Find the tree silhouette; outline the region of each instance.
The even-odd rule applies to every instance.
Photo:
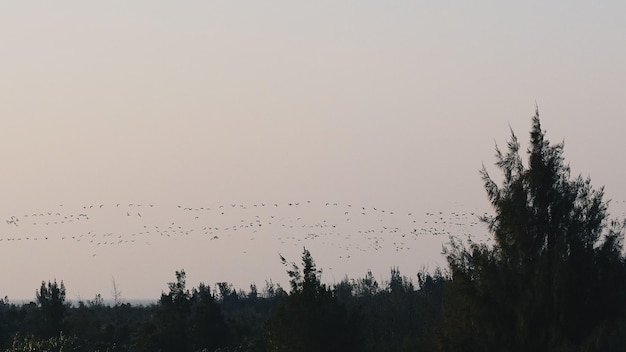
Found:
[[[36,300],[41,313],[41,332],[44,337],[54,337],[59,335],[61,331],[61,323],[67,307],[65,301],[66,289],[62,280],[59,286],[55,279],[52,283],[49,280],[46,287],[46,283],[42,281],[40,288],[36,293]]]
[[[214,350],[219,347],[226,345],[230,340],[230,333],[226,324],[219,305],[218,305],[214,296],[210,291],[209,287],[201,283],[198,288],[192,290],[191,305],[188,320],[188,327],[187,331],[189,338],[189,342],[192,351],[198,351],[203,349]]]
[[[137,343],[136,349],[140,351],[152,351],[156,350],[167,351],[188,351],[188,340],[186,332],[186,319],[189,314],[190,308],[190,293],[186,286],[186,275],[184,270],[175,272],[176,282],[172,282],[168,283],[169,293],[162,293],[153,318],[143,324],[141,329]]]
[[[168,282],[169,292],[162,295],[153,318],[142,326],[136,349],[142,351],[200,351],[204,349],[214,350],[227,344],[230,340],[230,334],[222,314],[221,310],[208,286],[201,284],[190,292],[186,287],[186,275],[185,270],[176,271],[176,282]]]
[[[290,278],[291,291],[284,303],[269,322],[266,336],[268,342],[269,350],[278,351],[360,351],[360,341],[356,333],[357,327],[356,322],[349,318],[345,305],[338,303],[333,291],[321,282],[321,271],[317,269],[310,252],[305,247],[302,256],[302,270],[294,263],[288,264],[285,258],[281,256],[281,260],[283,264],[290,267],[287,271]]]
[[[450,299],[444,313],[447,324],[443,330],[445,350],[506,350],[513,351],[574,349],[575,346],[596,345],[604,331],[618,318],[623,317],[625,292],[624,281],[625,275],[621,244],[623,224],[608,221],[607,202],[603,201],[603,188],[593,189],[589,178],[571,177],[569,168],[563,158],[563,143],[551,145],[542,131],[537,110],[533,118],[528,151],[528,167],[523,164],[519,151],[520,145],[514,133],[508,143],[508,150],[505,154],[496,147],[496,165],[503,173],[502,185],[498,185],[483,167],[481,174],[488,197],[495,211],[495,215],[483,217],[495,239],[493,247],[482,244],[470,243],[468,249],[457,240],[453,240],[446,251],[452,277],[449,293]]]

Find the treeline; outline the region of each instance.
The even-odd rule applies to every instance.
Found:
[[[391,280],[379,284],[370,271],[361,279],[346,279],[330,287],[320,282],[321,276],[310,253],[305,248],[301,265],[289,263],[290,291],[286,292],[281,286],[268,281],[260,293],[253,284],[248,291],[236,290],[229,283],[217,283],[213,289],[203,284],[188,290],[184,270],[176,271],[176,281],[168,284],[169,292],[163,293],[158,303],[145,306],[136,306],[125,303],[105,305],[101,297],[75,304],[65,302],[65,284],[54,282],[42,283],[34,302],[21,305],[11,304],[6,298],[0,302],[0,344],[3,351],[33,351],[33,345],[39,350],[88,351],[288,351],[405,351],[432,345],[433,341],[429,332],[439,318],[446,279],[439,271],[432,275],[423,271],[416,276],[416,285],[396,269],[391,269]]]
[[[563,144],[550,144],[542,131],[538,114],[533,117],[527,163],[523,163],[517,138],[513,133],[505,151],[496,150],[496,166],[502,172],[501,183],[495,182],[484,167],[481,173],[487,196],[493,207],[493,215],[482,218],[493,238],[492,244],[465,242],[453,237],[445,249],[448,268],[430,273],[423,271],[407,278],[392,268],[390,280],[379,284],[370,272],[360,279],[346,279],[335,285],[324,284],[311,254],[305,248],[299,264],[281,258],[290,280],[288,291],[269,282],[260,293],[254,285],[247,291],[238,291],[226,283],[217,284],[213,290],[204,284],[188,290],[184,271],[176,272],[176,281],[169,284],[169,292],[163,293],[158,303],[148,306],[115,305],[105,306],[100,298],[73,306],[66,304],[64,286],[55,282],[42,283],[33,303],[16,307],[5,300],[0,303],[0,346],[6,351],[622,351],[626,345],[626,262],[622,245],[626,222],[610,221],[603,189],[593,189],[588,178],[572,177],[563,157]]]
[[[75,304],[66,303],[64,284],[55,282],[42,283],[34,302],[21,305],[11,304],[6,298],[0,302],[0,345],[3,351],[274,351],[405,351],[435,346],[432,336],[433,324],[439,320],[446,278],[439,272],[432,274],[421,272],[416,276],[416,282],[402,275],[398,269],[392,269],[390,281],[378,283],[370,271],[361,279],[346,279],[330,287],[320,282],[321,276],[310,253],[305,248],[301,265],[289,263],[290,289],[288,293],[279,285],[268,282],[260,292],[253,284],[248,291],[238,290],[228,283],[218,283],[212,288],[203,284],[188,290],[184,270],[176,271],[176,281],[168,284],[169,292],[163,294],[156,304],[135,306],[127,303],[105,305],[101,297]]]

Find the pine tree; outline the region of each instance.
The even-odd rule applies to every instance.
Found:
[[[40,323],[42,324],[41,330],[43,337],[54,337],[59,335],[61,331],[61,324],[67,307],[65,301],[66,289],[62,280],[59,286],[55,280],[52,282],[48,281],[47,286],[43,280],[38,291],[36,291],[36,301],[40,309],[41,317]]]
[[[288,264],[285,258],[281,256],[281,262],[290,268],[287,272],[290,278],[291,292],[268,323],[266,329],[266,342],[271,351],[298,351],[302,352],[315,351],[361,351],[361,342],[356,335],[356,322],[349,318],[345,305],[339,303],[333,291],[321,282],[321,270],[317,269],[316,265],[309,251],[305,247],[302,256],[302,269],[294,263]]]
[[[505,154],[496,147],[496,165],[503,173],[502,185],[498,185],[490,176],[484,166],[480,173],[495,215],[483,217],[495,239],[493,246],[471,243],[467,248],[454,239],[446,251],[452,277],[449,293],[450,299],[444,311],[447,326],[443,333],[444,349],[451,350],[460,349],[525,351],[572,350],[576,347],[597,345],[609,327],[624,316],[625,280],[624,259],[622,252],[623,224],[609,221],[603,188],[594,189],[589,178],[571,177],[569,167],[563,160],[563,142],[552,146],[546,138],[537,113],[533,116],[527,167],[520,156],[520,145],[514,133],[508,143],[508,150]]]

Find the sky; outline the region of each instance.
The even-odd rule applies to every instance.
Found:
[[[287,278],[278,253],[297,263],[305,245],[323,271],[322,280],[330,282],[363,275],[371,269],[382,282],[393,265],[410,278],[423,266],[446,266],[440,249],[450,234],[486,236],[472,217],[490,210],[478,172],[483,164],[494,173],[494,145],[505,146],[512,129],[525,146],[536,105],[549,141],[565,143],[565,157],[574,174],[590,176],[595,187],[604,186],[618,217],[622,212],[618,205],[626,198],[626,167],[619,157],[625,148],[626,80],[626,3],[619,1],[570,1],[507,3],[492,1],[319,1],[308,3],[288,1],[140,1],[124,1],[0,1],[0,158],[5,166],[0,169],[0,216],[8,221],[0,226],[1,297],[32,299],[42,280],[64,280],[70,300],[91,299],[98,293],[110,297],[113,279],[126,298],[158,298],[178,269],[186,269],[189,285],[227,281],[244,290],[254,281],[260,289],[269,278],[285,285]],[[427,223],[434,213],[441,215],[438,224]],[[444,215],[464,226],[442,223]]]

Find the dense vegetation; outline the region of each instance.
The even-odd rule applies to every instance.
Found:
[[[0,343],[3,351],[114,351],[341,351],[367,351],[410,350],[433,343],[427,334],[430,322],[437,321],[442,302],[445,279],[441,274],[431,275],[420,273],[417,288],[395,268],[391,272],[391,280],[380,286],[369,271],[363,279],[345,280],[331,288],[320,282],[320,275],[309,252],[305,248],[301,267],[291,262],[289,271],[291,288],[289,293],[269,281],[260,293],[253,284],[248,292],[237,291],[228,283],[218,283],[213,290],[203,284],[190,290],[186,288],[184,271],[176,271],[176,281],[169,283],[169,293],[163,293],[158,303],[147,306],[135,306],[125,303],[105,305],[100,297],[73,305],[65,303],[65,285],[54,282],[42,283],[35,302],[20,306],[9,303],[6,299],[0,303]]]
[[[563,144],[550,145],[541,129],[539,118],[534,115],[527,164],[523,163],[517,138],[513,133],[506,152],[496,151],[497,166],[504,174],[499,186],[483,167],[482,178],[495,215],[483,218],[494,238],[493,245],[466,242],[453,238],[445,250],[449,266],[445,271],[417,272],[412,278],[404,276],[394,267],[388,282],[377,283],[370,271],[362,278],[345,280],[333,285],[324,284],[310,252],[304,249],[300,265],[281,257],[290,279],[289,292],[269,281],[260,292],[253,284],[248,291],[236,290],[228,283],[187,289],[185,272],[181,270],[157,303],[149,306],[133,306],[119,302],[112,306],[104,305],[100,297],[73,305],[66,303],[64,282],[42,282],[34,303],[17,306],[5,299],[0,302],[0,348],[5,351],[418,351],[590,351],[621,350],[626,343],[626,269],[622,246],[624,224],[609,221],[602,189],[593,189],[589,179],[572,178],[562,156]]]

